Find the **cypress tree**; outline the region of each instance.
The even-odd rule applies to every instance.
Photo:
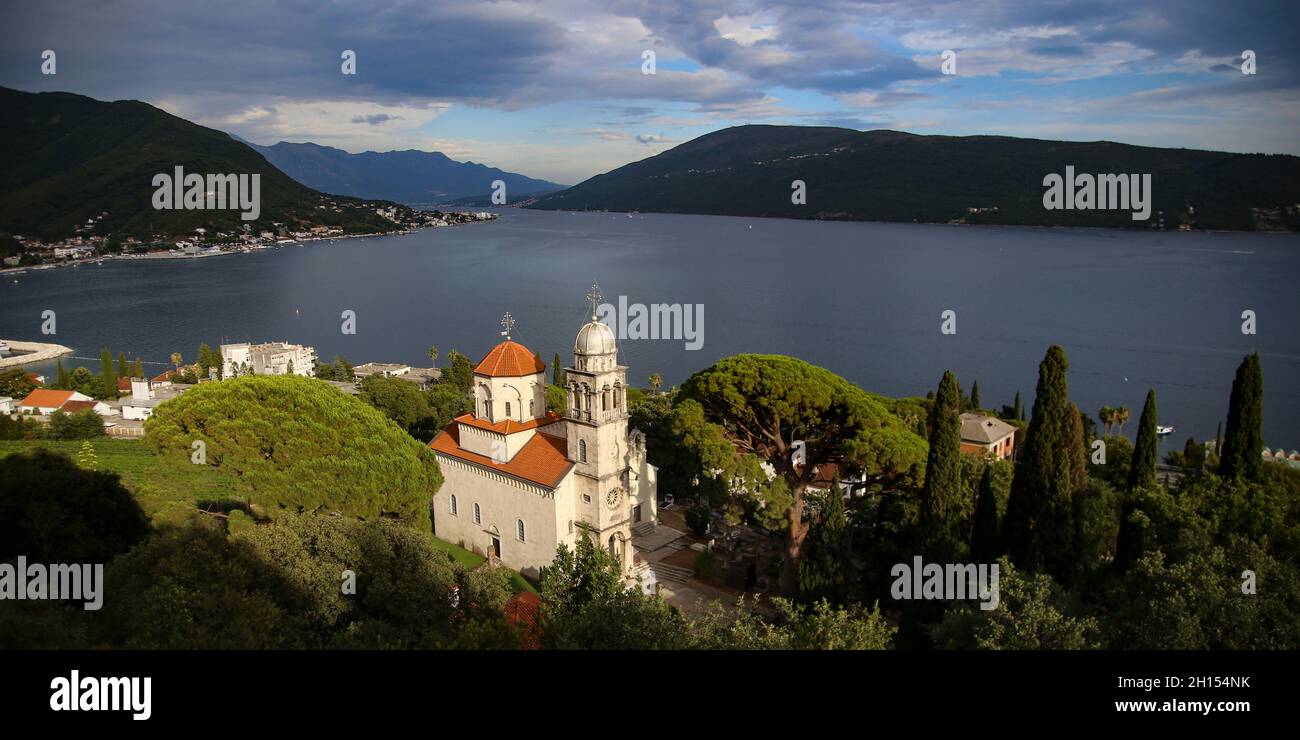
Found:
[[[971,408],[977,410],[981,408],[980,396],[979,391],[978,382],[976,379],[972,385],[970,400]]]
[[[1223,424],[1221,420],[1217,424],[1214,450],[1216,455],[1222,454],[1223,438]]]
[[[116,398],[117,392],[117,375],[115,371],[112,357],[108,348],[103,348],[101,352],[101,398],[106,399]]]
[[[950,371],[946,371],[941,380],[929,419],[929,449],[924,487],[922,491],[920,517],[921,541],[925,554],[935,560],[950,560],[956,555],[957,545],[966,538],[959,535],[962,508],[963,486],[960,454],[960,418],[961,398],[956,378]]]
[[[847,595],[847,565],[849,561],[849,547],[847,519],[841,489],[841,480],[837,469],[834,476],[831,491],[827,494],[819,523],[809,539],[809,546],[806,556],[800,558],[798,573],[798,586],[800,597],[810,603],[824,598],[835,604],[843,603]]]
[[[1013,410],[1013,418],[1014,418],[1024,421],[1024,413],[1022,408],[1020,392],[1018,390],[1015,395]]]
[[[975,507],[970,548],[972,561],[976,563],[993,563],[998,555],[998,519],[997,504],[992,488],[991,476],[992,466],[986,466],[981,479]]]
[[[1130,490],[1141,486],[1154,485],[1156,481],[1155,468],[1158,461],[1158,443],[1156,431],[1157,421],[1157,410],[1154,389],[1149,389],[1140,419],[1135,445],[1133,450],[1127,483]]]
[[[68,373],[63,365],[62,365],[61,358],[57,360],[56,381],[56,386],[57,388],[66,390],[70,388],[71,381]]]
[[[130,372],[124,352],[119,352],[117,359],[117,371],[118,377],[130,377]]]
[[[563,370],[559,353],[554,353],[552,366],[553,370],[552,377],[552,383],[557,386],[564,387],[566,382],[565,375]]]
[[[1064,452],[1067,458],[1069,471],[1070,491],[1071,495],[1082,488],[1086,482],[1087,470],[1087,440],[1083,421],[1084,415],[1073,402],[1069,408],[1065,422],[1065,430],[1066,443]]]
[[[1125,494],[1125,499],[1121,512],[1114,562],[1115,569],[1120,573],[1125,573],[1140,557],[1144,548],[1144,538],[1146,517],[1137,506],[1137,493],[1131,491]]]
[[[1041,537],[1053,496],[1059,487],[1055,483],[1061,468],[1065,469],[1065,478],[1069,478],[1069,464],[1062,453],[1066,440],[1065,429],[1069,414],[1067,373],[1068,363],[1063,347],[1052,345],[1039,367],[1039,377],[1030,421],[1016,465],[1002,531],[1002,546],[1017,564],[1032,569],[1042,567],[1036,539]],[[1057,547],[1064,543],[1046,543],[1046,547]]]
[[[132,377],[144,378],[144,371],[142,361],[138,359],[132,364],[131,373]]]
[[[1245,478],[1249,480],[1258,480],[1262,472],[1262,405],[1263,385],[1259,354],[1255,353],[1245,357],[1237,370],[1232,388],[1226,428],[1223,439],[1219,475],[1225,478]]]

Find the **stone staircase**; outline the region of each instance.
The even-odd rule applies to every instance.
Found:
[[[680,583],[684,583],[694,575],[693,570],[656,561],[647,561],[649,568],[655,575],[657,580],[662,581],[672,581]]]
[[[632,527],[632,533],[633,537],[638,537],[645,536],[655,531],[657,524],[653,521],[643,521]]]

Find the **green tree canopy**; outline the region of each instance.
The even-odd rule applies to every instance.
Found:
[[[463,393],[468,393],[473,386],[473,365],[467,357],[454,349],[449,351],[447,356],[451,366],[443,368],[438,383],[448,384],[459,389]]]
[[[787,528],[787,551],[782,573],[782,587],[788,594],[794,591],[798,558],[808,529],[803,519],[804,491],[820,465],[836,463],[884,488],[918,484],[923,475],[926,446],[907,426],[870,395],[835,374],[790,356],[745,354],[724,359],[690,377],[680,391],[680,399],[697,401],[708,423],[718,426],[735,450],[728,460],[717,460],[705,470],[722,469],[724,478],[739,482],[739,490],[767,503],[767,509],[784,512]],[[760,463],[769,462],[776,470],[776,481],[769,481]],[[804,451],[803,464],[795,463],[796,448]]]
[[[371,406],[320,381],[298,376],[250,376],[217,383],[203,383],[160,407],[146,424],[146,442],[161,454],[190,457],[194,441],[204,442],[206,462],[234,475],[247,498],[273,517],[279,511],[339,512],[346,516],[373,518],[389,513],[427,530],[429,523],[428,503],[443,482],[433,454]]]
[[[37,383],[28,376],[26,371],[16,367],[0,372],[0,395],[7,396],[20,401],[38,387]]]
[[[428,401],[425,395],[416,384],[402,379],[374,374],[362,380],[360,398],[381,411],[388,417],[404,429],[408,429],[417,421],[428,415]]]

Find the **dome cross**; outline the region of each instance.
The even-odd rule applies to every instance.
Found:
[[[597,320],[597,313],[599,304],[603,297],[599,291],[597,283],[593,282],[591,290],[586,296],[591,304],[592,316],[593,321]]]

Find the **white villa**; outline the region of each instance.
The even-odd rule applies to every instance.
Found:
[[[224,376],[253,374],[258,375],[279,375],[294,374],[302,376],[314,377],[316,357],[314,347],[278,342],[252,344],[246,343],[222,344],[220,348]]]
[[[435,536],[480,553],[533,577],[552,560],[560,542],[574,548],[578,537],[587,537],[620,560],[625,574],[632,572],[635,558],[631,542],[635,524],[656,521],[657,468],[647,463],[643,434],[628,431],[626,367],[618,364],[614,333],[594,317],[580,329],[575,340],[573,366],[566,369],[568,409],[563,417],[547,411],[547,368],[534,352],[509,338],[514,321],[508,313],[502,323],[507,339],[492,348],[474,370],[474,412],[459,416],[430,442],[446,481],[432,501]]]

